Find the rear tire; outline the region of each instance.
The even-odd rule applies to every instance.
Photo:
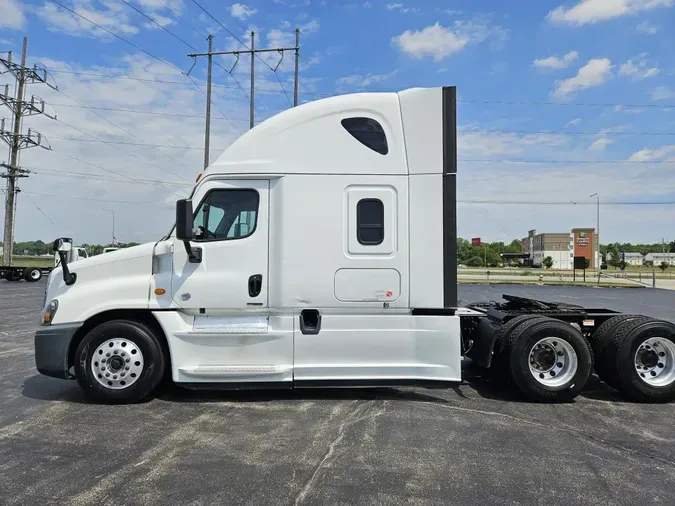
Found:
[[[29,282],[35,282],[39,281],[42,277],[42,270],[39,268],[27,268],[24,272],[24,279]]]
[[[625,322],[616,329],[616,334],[605,350],[605,362],[606,372],[612,380],[612,385],[628,398],[638,402],[670,402],[675,400],[675,325],[665,321],[645,317]]]
[[[529,314],[523,314],[515,317],[502,326],[498,332],[495,345],[495,354],[490,368],[494,368],[508,374],[508,362],[505,358],[509,345],[510,338],[514,331],[522,325],[535,319],[540,319],[547,318],[542,316]]]
[[[163,379],[167,361],[158,338],[151,328],[141,323],[127,320],[113,320],[101,324],[90,331],[78,346],[75,357],[75,372],[78,383],[88,397],[97,402],[120,404],[121,403],[136,403],[150,397]]]
[[[513,381],[530,400],[541,402],[568,402],[574,399],[584,388],[592,372],[593,364],[593,355],[587,341],[577,329],[566,323],[555,319],[542,317],[527,321],[516,328],[510,335],[506,355],[509,373]]]
[[[613,384],[615,376],[607,372],[607,362],[605,356],[605,350],[616,334],[618,328],[625,322],[632,321],[639,318],[643,319],[646,317],[639,315],[627,314],[613,317],[601,324],[592,336],[591,340],[591,344],[595,357],[595,371],[600,379],[611,386],[618,388]]]

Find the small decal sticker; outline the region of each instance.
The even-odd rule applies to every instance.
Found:
[[[191,297],[190,293],[183,293],[180,295],[181,299],[181,300],[186,301],[190,299]]]

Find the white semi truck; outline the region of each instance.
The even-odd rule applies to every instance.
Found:
[[[66,260],[49,275],[40,327],[35,336],[35,362],[41,374],[67,379],[74,378],[90,398],[104,402],[135,402],[151,396],[164,378],[189,388],[247,388],[398,385],[448,386],[462,380],[461,363],[465,356],[484,367],[496,367],[529,399],[548,402],[569,401],[580,393],[595,368],[600,377],[633,400],[663,402],[675,400],[675,324],[642,316],[504,296],[506,303],[458,306],[456,267],[456,88],[410,89],[396,93],[360,93],[319,100],[279,113],[240,137],[199,177],[190,198],[177,201],[174,229],[162,240],[85,259],[70,265]],[[72,247],[69,238],[56,239],[53,247],[64,259]]]

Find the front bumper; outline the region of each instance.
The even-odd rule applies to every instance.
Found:
[[[76,332],[81,326],[81,324],[62,324],[60,325],[52,325],[40,328],[36,331],[34,340],[35,346],[35,360],[37,371],[44,375],[62,379],[68,379],[72,377],[69,373],[68,359],[70,347],[72,339]]]

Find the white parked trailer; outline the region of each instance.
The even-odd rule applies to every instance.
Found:
[[[452,88],[409,89],[398,93],[360,93],[319,100],[280,113],[240,137],[202,174],[189,199],[177,201],[175,228],[162,240],[93,257],[53,270],[46,289],[42,325],[35,335],[36,365],[41,374],[77,380],[88,396],[105,401],[134,402],[150,395],[165,375],[185,387],[204,388],[401,385],[405,384],[448,385],[461,380],[461,359],[466,354],[485,367],[502,362],[509,378],[531,399],[557,401],[575,398],[591,374],[594,360],[587,339],[594,335],[594,350],[602,355],[603,375],[633,398],[665,400],[675,398],[675,327],[669,323],[597,310],[511,298],[505,305],[458,307],[456,269],[456,89]],[[72,244],[60,238],[53,245],[65,257]],[[624,359],[622,346],[635,346],[634,358]]]

